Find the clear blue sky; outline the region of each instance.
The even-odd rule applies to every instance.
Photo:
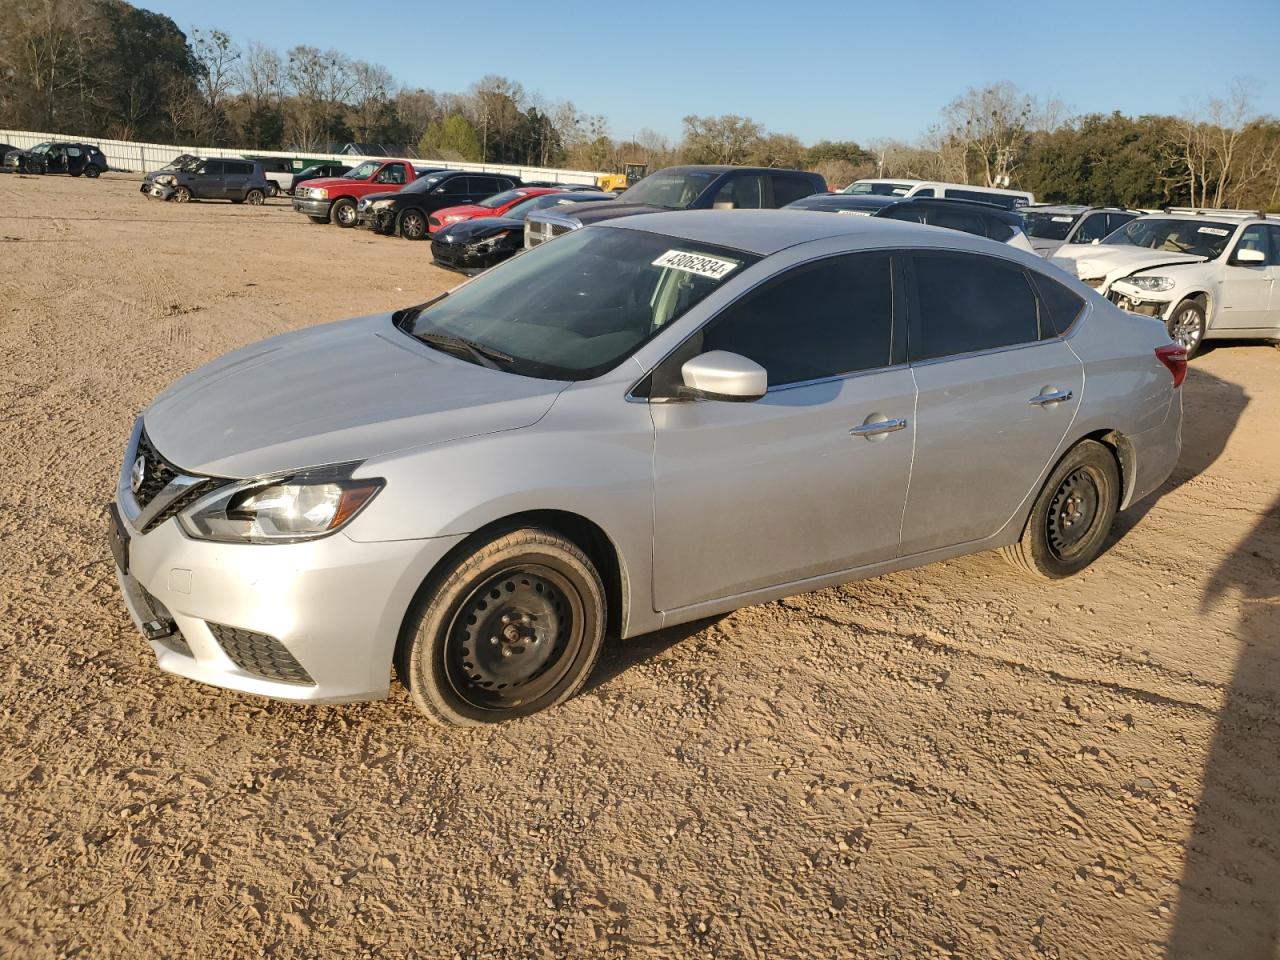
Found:
[[[795,134],[808,144],[819,139],[917,138],[937,118],[940,108],[968,87],[1008,80],[1040,98],[1056,96],[1073,112],[1178,113],[1205,96],[1224,94],[1237,76],[1252,79],[1259,112],[1280,116],[1280,77],[1275,70],[1280,32],[1280,0],[1162,0],[1053,0],[866,2],[666,2],[475,0],[449,4],[315,0],[286,4],[249,0],[132,0],[138,5],[170,15],[184,31],[194,27],[223,29],[243,46],[253,39],[282,51],[299,44],[335,49],[388,67],[402,85],[461,92],[486,73],[503,74],[552,100],[571,99],[583,112],[605,114],[615,137],[626,137],[645,127],[678,139],[683,115],[733,113],[750,116],[772,131]]]

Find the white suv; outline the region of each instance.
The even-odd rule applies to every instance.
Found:
[[[1186,347],[1189,356],[1194,354],[1205,339],[1251,339],[1272,340],[1280,338],[1280,231],[1280,217],[1240,211],[1172,209],[1167,213],[1138,217],[1094,245],[1060,248],[1051,261],[1095,288],[1123,309],[1163,319],[1172,338]]]

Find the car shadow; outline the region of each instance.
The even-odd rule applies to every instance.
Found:
[[[1280,496],[1213,574],[1201,596],[1201,614],[1209,613],[1225,596],[1233,594],[1240,606],[1237,628],[1239,654],[1207,759],[1194,825],[1188,841],[1177,909],[1169,942],[1169,958],[1229,957],[1233,960],[1274,960],[1280,953],[1280,614]]]
[[[1122,540],[1151,510],[1162,498],[1205,471],[1219,458],[1250,400],[1248,393],[1238,384],[1222,379],[1192,365],[1182,388],[1184,412],[1182,435],[1183,445],[1178,463],[1165,483],[1152,494],[1118,515],[1106,546],[1108,550]]]
[[[626,639],[608,638],[595,669],[583,688],[584,692],[596,689],[636,665],[657,656],[723,619],[728,614],[721,614],[666,628],[660,630]]]

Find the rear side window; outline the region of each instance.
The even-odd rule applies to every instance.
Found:
[[[1041,338],[1046,339],[1063,335],[1069,330],[1084,308],[1084,300],[1061,284],[1033,271],[1031,275],[1039,296],[1041,308],[1040,316]]]
[[[253,164],[233,161],[224,161],[224,168],[226,173],[230,174],[245,175],[252,174],[254,170]]]
[[[1268,226],[1271,244],[1270,256],[1268,262],[1271,265],[1280,265],[1280,226]]]
[[[805,178],[787,175],[773,175],[772,180],[773,184],[774,206],[780,207],[799,199],[812,195],[815,191],[813,183]]]
[[[1014,209],[1025,202],[1022,197],[1004,195],[992,192],[948,188],[945,192],[945,197],[972,200],[995,204],[1008,209]]]
[[[1022,268],[982,256],[918,253],[913,256],[916,296],[909,329],[908,351],[911,361],[922,361],[1030,342],[1038,339],[1037,301]]]
[[[728,307],[703,331],[700,351],[725,350],[746,356],[766,368],[770,387],[827,378],[888,365],[891,361],[893,294],[891,257],[887,254],[856,254],[836,257],[796,267]]]
[[[986,236],[986,229],[984,221],[980,217],[966,212],[946,210],[932,210],[927,213],[925,220],[927,224],[956,230],[979,236]]]

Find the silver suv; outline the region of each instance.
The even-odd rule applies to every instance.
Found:
[[[1155,320],[1126,313],[1036,256],[960,232],[892,221],[767,210],[640,215],[572,232],[419,307],[289,333],[230,354],[171,385],[134,423],[112,508],[112,545],[126,602],[164,670],[207,683],[299,701],[333,702],[385,696],[393,663],[420,709],[434,718],[468,725],[520,716],[565,700],[585,683],[606,635],[625,637],[819,587],[997,547],[1028,572],[1053,579],[1079,571],[1100,553],[1117,511],[1154,491],[1168,476],[1179,454],[1184,355]]]

